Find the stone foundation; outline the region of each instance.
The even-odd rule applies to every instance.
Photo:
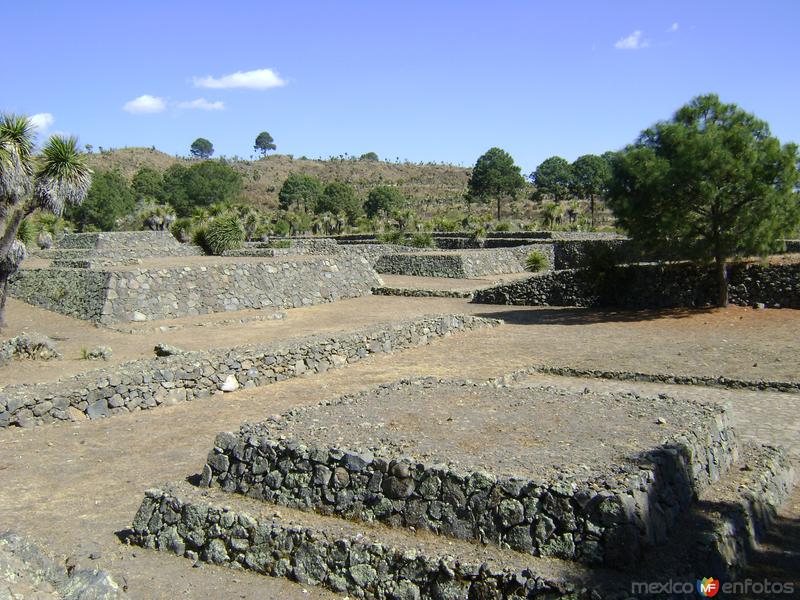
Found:
[[[528,475],[498,475],[489,470],[474,470],[461,465],[467,458],[459,456],[433,464],[407,455],[416,451],[413,447],[401,453],[389,441],[378,447],[362,447],[357,440],[341,446],[326,446],[315,439],[312,426],[301,425],[310,418],[315,424],[340,405],[358,410],[367,426],[373,421],[392,422],[393,418],[372,404],[392,402],[391,395],[415,385],[454,385],[447,382],[422,382],[400,383],[316,407],[295,409],[280,419],[243,427],[239,432],[218,434],[203,473],[202,484],[218,484],[225,491],[296,508],[313,509],[326,514],[428,530],[461,539],[473,539],[529,554],[625,568],[634,565],[647,547],[663,543],[679,514],[691,504],[694,496],[725,474],[737,456],[738,447],[725,411],[685,401],[659,400],[634,400],[638,404],[656,407],[661,402],[673,420],[681,419],[679,428],[657,448],[640,448],[641,456],[594,468],[588,474],[567,463],[548,479],[532,478]],[[633,402],[629,396],[609,397],[608,402]],[[476,384],[460,383],[466,390]],[[658,427],[651,419],[645,427]],[[337,427],[335,418],[328,429]],[[300,419],[296,430],[291,424]]]
[[[304,374],[319,373],[356,362],[372,354],[394,352],[427,344],[435,339],[478,328],[497,325],[499,321],[463,315],[422,317],[394,324],[380,324],[352,332],[301,338],[275,343],[187,353],[163,358],[133,361],[111,369],[100,369],[52,383],[10,385],[0,389],[0,428],[12,425],[27,426],[70,420],[75,411],[90,418],[96,418],[149,409],[162,405],[208,397],[220,391],[227,379],[232,376],[237,385],[247,388],[265,385]]]

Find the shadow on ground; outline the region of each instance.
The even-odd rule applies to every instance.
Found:
[[[587,325],[614,322],[637,322],[667,319],[676,319],[687,318],[703,314],[711,314],[715,309],[708,308],[645,310],[630,310],[626,311],[606,310],[601,310],[590,308],[544,308],[532,307],[520,310],[475,313],[479,317],[499,319],[509,324],[520,325]]]

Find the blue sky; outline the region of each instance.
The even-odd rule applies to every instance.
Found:
[[[267,129],[275,138],[279,152],[314,157],[374,151],[384,158],[471,164],[490,146],[508,149],[527,174],[551,154],[573,160],[582,154],[620,148],[634,139],[641,129],[671,114],[695,95],[712,91],[765,119],[781,141],[800,141],[800,83],[796,31],[800,18],[800,1],[541,2],[471,1],[216,2],[197,1],[77,2],[6,2],[3,8],[5,58],[0,65],[0,110],[36,115],[43,132],[68,132],[97,147],[152,146],[173,154],[184,154],[198,135],[212,140],[217,154],[250,156],[256,133]]]

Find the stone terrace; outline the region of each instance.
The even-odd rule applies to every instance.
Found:
[[[579,394],[542,388],[508,389],[488,384],[419,380],[391,385],[312,408],[295,410],[282,417],[218,436],[204,472],[204,483],[218,482],[223,489],[282,504],[371,521],[425,529],[463,539],[478,539],[530,554],[622,566],[637,560],[643,548],[663,542],[678,515],[694,496],[725,474],[739,451],[725,411],[667,397]],[[602,414],[600,423],[592,416]]]

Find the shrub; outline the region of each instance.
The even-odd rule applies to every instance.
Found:
[[[412,236],[410,242],[407,244],[416,248],[431,248],[435,246],[434,240],[432,234],[425,232],[417,233]]]
[[[206,238],[205,238],[207,226],[203,225],[199,225],[194,228],[191,232],[191,238],[192,244],[199,246],[206,250],[207,247]]]
[[[494,228],[495,232],[507,232],[511,231],[511,224],[507,221],[501,221],[496,224]]]
[[[203,240],[203,246],[208,253],[220,256],[223,252],[241,247],[245,238],[245,232],[240,220],[237,216],[230,214],[226,214],[212,219],[205,228],[202,236]]]
[[[276,221],[272,228],[275,235],[284,236],[289,234],[291,230],[291,226],[289,222],[282,218]]]
[[[187,217],[183,217],[175,220],[170,229],[174,237],[181,242],[188,242],[193,239],[194,228],[194,224],[191,218]]]
[[[405,234],[401,231],[398,230],[394,231],[388,232],[378,235],[378,239],[381,243],[388,244],[405,245],[406,241]]]
[[[271,248],[280,249],[286,249],[291,247],[291,240],[274,240],[269,242],[268,246]]]
[[[539,272],[546,268],[548,261],[545,255],[539,251],[531,251],[525,259],[526,270],[535,273]]]

